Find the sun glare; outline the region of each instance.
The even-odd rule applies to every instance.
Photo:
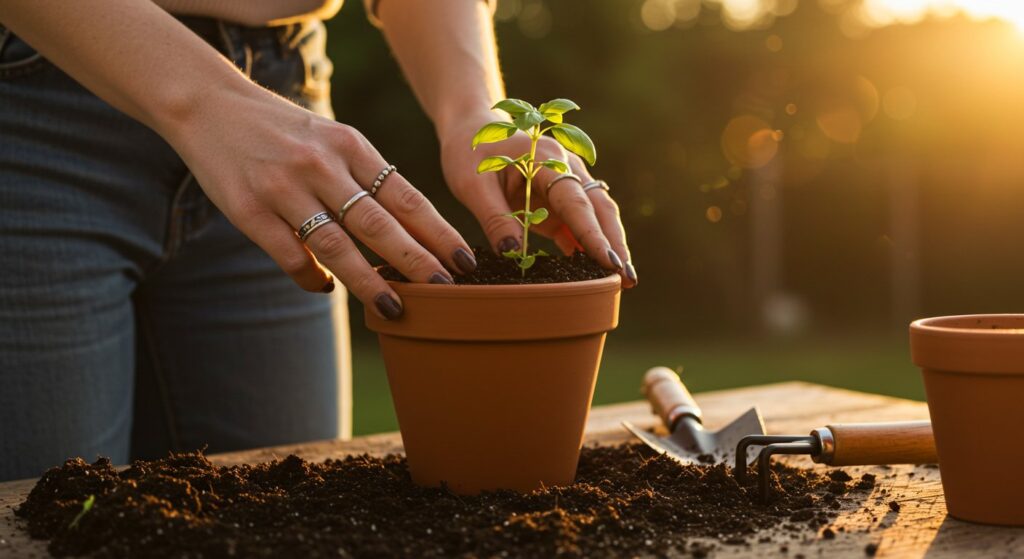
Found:
[[[1012,0],[865,0],[860,9],[860,14],[865,23],[872,26],[883,26],[896,23],[909,24],[917,23],[927,16],[949,17],[958,13],[962,13],[976,20],[996,18],[1010,22],[1019,29],[1024,29],[1024,2]]]

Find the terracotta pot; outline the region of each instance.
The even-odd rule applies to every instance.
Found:
[[[912,359],[922,370],[938,455],[942,482],[949,514],[962,520],[999,525],[1024,525],[1024,485],[1019,470],[1024,461],[1024,445],[1020,443],[1024,426],[1024,314],[954,316],[924,319],[913,322],[910,327]]]
[[[378,334],[410,471],[415,483],[428,486],[447,485],[451,490],[468,495],[495,488],[528,491],[544,486],[569,484],[573,481],[606,334],[617,326],[621,277],[614,275],[602,279],[571,283],[528,285],[464,286],[398,283],[391,284],[402,299],[405,314],[397,321],[386,321],[367,311],[365,324]]]

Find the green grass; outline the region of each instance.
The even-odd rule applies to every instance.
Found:
[[[594,399],[595,405],[640,399],[639,384],[644,372],[651,366],[662,365],[682,370],[683,381],[695,392],[791,380],[801,380],[833,386],[920,400],[925,398],[919,371],[911,364],[906,341],[890,339],[814,339],[717,341],[706,343],[682,342],[675,344],[621,340],[612,336],[607,343]],[[354,434],[359,435],[398,429],[383,366],[376,343],[362,342],[354,345]]]

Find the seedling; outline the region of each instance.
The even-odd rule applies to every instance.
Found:
[[[69,528],[77,528],[78,524],[82,517],[89,512],[94,505],[95,501],[95,495],[91,495],[82,503],[82,509],[70,523]]]
[[[569,166],[565,161],[550,159],[539,162],[535,160],[538,141],[547,131],[566,149],[578,155],[592,166],[596,161],[596,149],[591,139],[579,128],[563,121],[564,112],[581,109],[575,102],[567,99],[554,99],[537,107],[518,99],[504,99],[491,108],[506,111],[512,118],[512,122],[492,122],[482,127],[473,138],[472,145],[474,151],[479,144],[499,142],[511,137],[518,131],[524,131],[530,138],[530,151],[515,158],[501,155],[484,158],[477,167],[477,173],[496,172],[511,166],[518,170],[526,180],[524,209],[507,214],[518,221],[523,228],[523,242],[520,250],[511,250],[502,254],[506,257],[514,260],[525,276],[527,270],[533,266],[537,257],[549,256],[544,250],[529,253],[528,233],[531,225],[538,225],[548,218],[550,212],[544,208],[532,209],[530,203],[533,180],[542,168],[547,168],[559,173],[569,173]]]

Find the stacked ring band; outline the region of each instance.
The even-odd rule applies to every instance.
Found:
[[[303,242],[316,230],[324,225],[334,220],[329,213],[321,211],[314,215],[305,221],[298,230],[297,234]]]
[[[579,176],[572,173],[567,173],[560,175],[547,184],[544,192],[549,193],[553,186],[559,182],[563,180],[569,179],[573,180],[582,185],[582,181]]]
[[[601,190],[609,191],[610,189],[609,185],[603,180],[593,180],[583,185],[583,191],[586,192],[593,189],[598,188],[603,189]]]
[[[387,165],[378,175],[374,181],[371,188],[369,192],[371,196],[375,196],[377,192],[382,185],[385,179],[392,173],[396,172],[397,170],[396,166],[392,165]]]
[[[344,216],[352,207],[355,204],[364,197],[371,196],[370,191],[362,190],[352,196],[340,209],[337,216],[337,220],[339,224],[343,223]]]

